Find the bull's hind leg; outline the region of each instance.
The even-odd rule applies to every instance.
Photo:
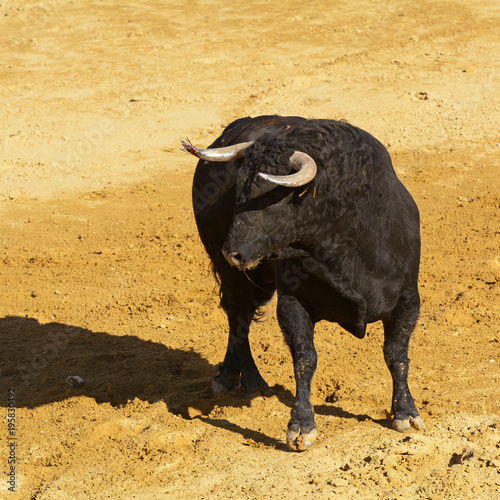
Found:
[[[419,313],[419,299],[418,292],[414,291],[409,297],[402,297],[392,314],[391,320],[384,322],[385,341],[383,349],[385,361],[390,371],[393,382],[392,411],[394,418],[392,424],[393,428],[400,432],[410,431],[412,427],[417,430],[425,431],[425,426],[415,406],[414,400],[410,392],[407,379],[409,367],[408,350],[410,337]]]
[[[220,368],[219,374],[214,377],[213,384],[213,390],[215,394],[236,388],[241,381],[246,397],[252,397],[270,392],[269,386],[261,376],[252,355],[248,338],[250,324],[258,308],[270,300],[274,292],[274,284],[262,280],[262,270],[255,270],[252,274],[252,282],[241,272],[231,268],[224,275],[220,273],[222,288],[222,297],[221,304],[227,315],[229,326],[229,336],[226,354]]]

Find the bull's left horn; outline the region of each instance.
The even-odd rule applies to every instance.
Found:
[[[317,172],[317,166],[315,161],[310,156],[303,152],[295,151],[289,160],[294,169],[299,170],[297,173],[283,176],[278,176],[260,172],[258,173],[262,178],[278,185],[290,187],[297,187],[305,185],[313,180]]]
[[[199,158],[204,160],[217,162],[232,161],[244,156],[245,156],[245,150],[253,144],[253,142],[245,142],[226,147],[209,149],[203,149],[193,146],[188,138],[187,141],[181,141],[184,149],[183,150],[188,152]]]

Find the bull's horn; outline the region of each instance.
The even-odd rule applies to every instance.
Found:
[[[297,173],[283,176],[277,176],[260,172],[258,173],[262,178],[278,185],[293,187],[303,186],[313,180],[317,172],[317,166],[315,161],[310,156],[303,152],[295,151],[290,159],[290,163],[295,170],[299,170]]]
[[[199,158],[204,160],[217,162],[232,161],[244,156],[247,148],[253,144],[253,142],[245,142],[226,147],[209,149],[203,149],[193,146],[188,138],[187,141],[181,141],[184,149],[183,150],[188,152]]]

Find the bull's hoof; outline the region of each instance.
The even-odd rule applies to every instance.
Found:
[[[220,364],[215,366],[216,374],[212,379],[212,391],[215,396],[219,395],[232,390],[240,386],[240,377],[239,373],[237,374],[227,373],[221,374],[220,370],[222,365]]]
[[[229,391],[231,389],[229,389],[224,385],[213,378],[212,381],[212,391],[215,396],[217,396],[224,393]]]
[[[317,435],[317,428],[315,427],[308,433],[304,433],[300,430],[297,430],[290,428],[287,430],[286,441],[288,447],[293,450],[298,451],[303,451],[307,449],[313,445],[316,439]]]
[[[269,388],[268,384],[264,382],[264,383],[259,386],[250,388],[249,389],[245,389],[245,398],[250,399],[251,399],[262,396],[264,397],[268,397],[273,395],[273,391]]]
[[[405,433],[414,430],[421,431],[425,431],[426,428],[420,416],[414,417],[410,416],[409,418],[405,419],[394,419],[392,423],[393,429],[399,432]]]

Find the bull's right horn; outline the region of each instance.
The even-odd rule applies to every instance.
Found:
[[[209,149],[203,149],[193,146],[187,138],[187,142],[181,140],[184,149],[180,150],[186,151],[199,158],[204,160],[217,162],[232,161],[245,156],[245,150],[255,142],[245,142],[225,147]]]
[[[299,170],[298,173],[280,176],[259,172],[258,174],[264,179],[281,186],[294,187],[302,186],[312,181],[317,173],[317,165],[313,158],[305,153],[296,150],[290,158],[290,163],[295,170]]]

